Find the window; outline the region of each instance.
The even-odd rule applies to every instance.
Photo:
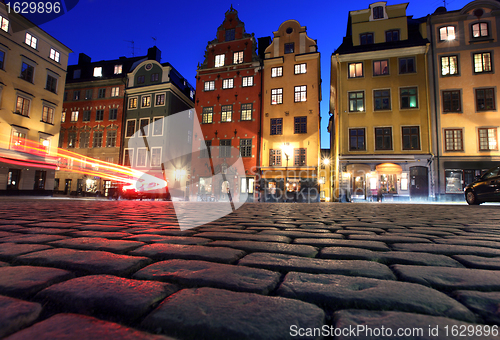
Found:
[[[163,135],[163,117],[154,117],[153,120],[153,136],[159,136]]]
[[[375,76],[384,75],[389,75],[388,60],[381,60],[379,61],[374,61],[373,66],[373,75]]]
[[[349,78],[362,77],[363,75],[363,63],[359,62],[361,63],[351,63],[348,65],[349,69]]]
[[[68,92],[64,92],[63,99],[63,101],[67,101],[68,99]]]
[[[162,148],[160,147],[152,147],[151,150],[151,167],[157,167],[161,166],[161,158]]]
[[[90,138],[90,132],[80,132],[80,141],[79,148],[89,148]]]
[[[210,158],[211,152],[211,147],[212,141],[208,141],[210,140],[206,141],[205,140],[205,144],[206,148],[204,149],[202,148],[200,152],[200,158]]]
[[[252,157],[252,139],[240,139],[240,153],[241,157]]]
[[[362,45],[373,44],[374,42],[373,37],[373,33],[363,33],[365,34],[360,34],[360,44]]]
[[[49,58],[57,62],[61,61],[60,60],[60,52],[56,51],[55,49],[51,48],[49,56]]]
[[[23,131],[19,131],[13,128],[12,133],[10,148],[12,149],[19,150],[23,151],[25,149],[25,145],[27,136],[27,134],[23,128]]]
[[[418,108],[417,92],[417,88],[415,87],[412,87],[408,88],[401,88],[400,91],[400,101],[401,109],[405,109]]]
[[[101,131],[95,131],[93,135],[93,148],[98,148],[102,147],[103,139],[103,132]]]
[[[62,112],[61,118],[61,122],[64,123],[66,119],[66,112]]]
[[[4,70],[2,69],[4,69],[5,56],[5,52],[1,50],[0,51],[0,69]]]
[[[41,121],[46,123],[53,124],[54,118],[54,108],[46,106],[43,106],[42,117]]]
[[[306,164],[306,148],[296,148],[298,149],[294,149],[294,165],[297,166],[305,166]]]
[[[90,120],[91,112],[90,110],[86,110],[84,111],[83,112],[82,117],[82,121],[85,122],[89,122]]]
[[[352,151],[362,151],[366,150],[365,139],[365,129],[363,128],[359,128],[357,129],[349,129],[349,150]]]
[[[81,75],[81,70],[79,69],[75,70],[74,70],[73,74],[73,78],[75,79],[79,79]]]
[[[301,63],[303,64],[298,64],[294,65],[294,74],[305,74],[306,72],[306,68],[307,64],[305,63]]]
[[[27,31],[25,38],[25,43],[29,46],[35,49],[37,48],[37,45],[38,39],[29,33]]]
[[[233,88],[234,83],[234,79],[232,78],[228,78],[230,79],[223,79],[223,89],[226,89]]]
[[[373,19],[380,19],[384,18],[384,13],[383,6],[377,6],[372,9],[373,15]]]
[[[143,75],[141,75],[137,77],[137,84],[143,84],[145,81],[145,76]]]
[[[461,110],[461,106],[460,91],[456,90],[452,91],[443,91],[443,112],[460,112]]]
[[[472,37],[476,39],[479,38],[487,37],[489,36],[488,23],[484,22],[480,23],[477,23],[472,25]]]
[[[129,138],[133,136],[135,132],[135,128],[136,120],[127,120],[126,131],[126,135],[124,136]]]
[[[72,111],[71,116],[71,120],[69,121],[73,122],[77,122],[78,120],[79,111]]]
[[[102,109],[98,109],[100,110],[96,110],[96,121],[103,121],[104,115],[104,110]]]
[[[122,74],[123,69],[123,65],[115,65],[114,68],[114,74]]]
[[[269,165],[272,166],[281,166],[281,150],[279,149],[270,149],[270,154]]]
[[[399,72],[400,74],[413,73],[415,72],[415,58],[413,57],[409,57],[411,58],[403,58],[399,59]]]
[[[487,52],[485,53],[476,53],[473,55],[474,65],[474,72],[477,73],[490,72],[492,71],[491,54],[492,53]]]
[[[281,104],[283,103],[283,89],[281,88],[277,88],[279,89],[272,89],[271,92],[271,103],[272,105]]]
[[[159,73],[155,73],[151,74],[151,82],[155,82],[159,81]]]
[[[482,151],[498,150],[497,133],[497,128],[480,128],[478,129],[479,137],[479,150]]]
[[[456,56],[445,56],[441,57],[441,75],[443,76],[456,75],[458,74],[458,57]]]
[[[165,94],[163,93],[159,94],[156,94],[156,95],[155,104],[156,102],[155,106],[161,106],[165,105]]]
[[[107,131],[106,140],[106,147],[116,147],[116,142],[117,132],[115,131]]]
[[[213,121],[213,107],[204,107],[202,113],[202,123],[206,124],[214,122]]]
[[[386,89],[388,90],[375,90],[374,93],[374,110],[391,110],[390,94],[390,90]]]
[[[151,96],[147,95],[149,96],[142,96],[141,101],[142,99],[141,106],[143,108],[151,107]]]
[[[204,90],[207,91],[211,91],[215,90],[215,81],[205,81],[204,86]]]
[[[80,96],[80,92],[79,90],[75,90],[73,93],[73,100],[79,100]]]
[[[252,120],[253,103],[247,103],[245,104],[241,104],[241,115],[240,120],[243,121],[248,121]]]
[[[64,137],[64,132],[61,132],[59,136],[58,147],[61,148],[63,147]]]
[[[31,102],[30,99],[28,99],[24,97],[19,96],[17,97],[16,106],[16,113],[20,114],[23,116],[29,117],[29,111]]]
[[[131,161],[133,158],[133,149],[124,149],[123,165],[126,166],[131,166]]]
[[[233,64],[242,64],[244,59],[244,55],[243,51],[233,52]]]
[[[375,150],[392,150],[392,128],[390,127],[383,127],[379,128],[375,128]]]
[[[9,20],[6,18],[2,16],[0,16],[0,27],[3,31],[8,32],[9,28]]]
[[[294,44],[293,42],[291,43],[285,43],[284,46],[284,52],[285,54],[294,53]]]
[[[455,32],[455,27],[453,26],[447,26],[445,27],[441,27],[439,30],[439,37],[440,41],[446,41],[455,40],[456,35]]]
[[[89,100],[92,99],[92,94],[93,90],[91,89],[87,89],[85,93],[85,100]]]
[[[235,29],[227,29],[225,32],[225,40],[227,41],[231,41],[235,39]]]
[[[477,89],[475,90],[476,94],[476,107],[477,111],[482,111],[495,110],[495,101],[494,97],[495,93],[495,89],[493,88],[486,88],[484,89]]]
[[[220,67],[224,66],[224,62],[225,56],[224,54],[219,54],[221,55],[216,55],[215,58],[215,67]]]
[[[446,129],[444,130],[445,134],[445,151],[463,151],[463,134],[461,129]]]
[[[360,112],[364,111],[364,93],[363,91],[359,91],[357,92],[349,92],[349,112]]]
[[[222,158],[227,158],[231,157],[231,139],[226,139],[224,140],[220,140],[219,153],[219,157]]]
[[[145,167],[147,163],[147,149],[145,148],[138,148],[137,151],[137,161],[136,166],[139,167]]]
[[[412,126],[410,127],[402,127],[403,150],[420,150],[420,142],[419,127],[417,126]]]
[[[271,70],[271,76],[272,78],[277,77],[281,77],[283,74],[283,67],[279,66],[281,67],[273,67]]]
[[[105,98],[106,96],[106,89],[104,88],[100,89],[98,91],[98,98]]]
[[[131,109],[136,109],[137,107],[137,99],[135,96],[134,98],[130,98],[129,100],[129,104],[128,108]]]
[[[117,110],[119,109],[115,108],[113,108],[109,110],[109,113],[108,120],[116,120],[117,118]]]
[[[307,86],[295,86],[295,94],[294,98],[295,102],[305,102],[307,97]]]
[[[247,76],[242,78],[242,87],[248,87],[253,86],[253,76]]]
[[[399,36],[400,38],[399,30],[388,30],[390,31],[386,31],[386,42],[393,42],[398,41],[400,40]]]
[[[34,71],[34,67],[24,62],[22,62],[22,67],[21,71],[20,78],[25,80],[29,82],[33,82]]]
[[[139,136],[148,136],[149,134],[149,125],[150,121],[149,118],[142,118],[140,119],[139,132]]]
[[[119,87],[112,87],[111,90],[111,97],[118,97],[119,95]]]
[[[294,133],[297,134],[303,133],[307,133],[307,117],[295,117],[294,120]]]
[[[69,132],[68,135],[68,142],[67,147],[70,148],[75,148],[76,146],[76,132]]]
[[[94,67],[93,76],[96,77],[102,77],[102,67]]]
[[[39,147],[44,151],[42,152],[48,153],[48,151],[50,147],[50,140],[47,138],[40,136],[39,139]]]
[[[271,129],[270,134],[273,135],[282,135],[283,119],[281,118],[275,118],[271,119]]]
[[[221,122],[231,122],[232,120],[232,105],[224,105],[222,106],[221,115]]]

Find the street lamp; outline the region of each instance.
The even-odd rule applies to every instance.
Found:
[[[291,154],[292,150],[292,148],[289,143],[284,143],[282,147],[282,149],[286,159],[285,176],[284,188],[285,194],[285,200],[287,196],[288,172],[288,165],[289,155]]]

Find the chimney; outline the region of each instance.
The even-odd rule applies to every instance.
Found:
[[[155,60],[160,63],[161,61],[161,51],[155,46],[153,47],[148,49],[148,53],[147,56],[148,60]]]
[[[87,63],[91,63],[91,57],[83,53],[80,53],[79,56],[78,61],[78,65],[87,64]]]

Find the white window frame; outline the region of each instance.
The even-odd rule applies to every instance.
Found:
[[[16,133],[19,135],[19,134],[23,134],[24,136],[18,136],[15,138],[20,138],[27,139],[28,137],[28,132],[29,130],[25,128],[13,127],[12,127],[10,143],[9,144],[10,149],[16,149],[14,150],[24,151],[26,147],[24,143],[22,146],[13,145],[14,135]]]
[[[70,122],[77,122],[78,120],[79,112],[77,109],[76,111],[72,111],[71,113]]]
[[[124,166],[128,166],[124,164],[125,159],[125,155],[127,151],[129,152],[129,156],[130,164],[131,168],[133,165],[134,153],[134,149],[132,148],[124,148],[123,158],[122,162]]]
[[[9,29],[10,21],[6,18],[4,16],[0,16],[0,27],[3,31],[8,33]]]
[[[60,52],[59,52],[53,48],[51,48],[49,56],[49,58],[53,60],[58,63],[60,62]]]
[[[149,128],[150,123],[150,119],[148,118],[140,118],[139,121],[139,126],[138,135],[142,137],[144,136],[146,137],[150,136],[149,135],[150,126]],[[148,122],[147,126],[146,124],[145,127],[145,134],[142,134],[141,126],[141,122],[147,120]]]
[[[128,105],[127,106],[129,110],[134,110],[138,108],[138,97],[130,97],[128,101]],[[134,101],[135,101],[135,106],[133,107],[131,106],[131,102]]]
[[[46,87],[47,90],[53,93],[57,94],[58,90],[59,80],[59,75],[58,77],[55,73],[48,70],[47,73],[46,84],[49,76],[55,79],[56,82],[55,87],[55,91],[52,91]]]
[[[215,81],[213,80],[209,81],[205,81],[204,86],[204,91],[214,91],[215,89]]]
[[[162,151],[162,147],[152,147],[151,149],[150,166],[153,167],[160,167],[162,162],[161,161]],[[158,164],[154,164],[153,162],[154,158],[154,151],[159,149],[160,151],[159,158],[159,162]]]
[[[242,87],[250,87],[254,85],[253,78],[253,76],[244,76],[242,79]]]
[[[38,39],[30,33],[28,32],[26,32],[25,39],[25,44],[31,47],[36,50],[37,49]]]
[[[155,107],[160,106],[165,106],[166,104],[166,94],[164,93],[156,93],[155,96]],[[157,104],[157,101],[159,96],[163,96],[163,104]]]
[[[100,77],[104,76],[102,74],[102,67],[100,66],[96,66],[98,67],[94,67],[93,72],[93,76],[96,77]]]
[[[55,109],[53,106],[46,105],[44,102],[42,110],[42,116],[41,121],[47,123],[52,124],[54,123]],[[47,120],[44,120],[45,109],[47,109]],[[49,114],[49,113],[51,109],[52,113],[51,117]]]
[[[303,63],[299,64],[295,64],[294,67],[294,74],[303,74],[307,73],[307,65],[306,63]]]
[[[125,130],[125,138],[133,138],[136,131],[136,127],[137,121],[136,119],[129,119],[126,121]],[[129,121],[133,121],[134,123],[134,129],[133,133],[129,136],[127,135],[128,129],[128,127]]]
[[[161,116],[156,116],[158,117],[153,117],[153,123],[152,136],[162,136],[163,134],[163,122],[164,124],[163,118],[165,117]],[[161,133],[159,134],[155,134],[155,122],[159,120],[162,122],[160,124],[161,128]]]
[[[119,97],[120,88],[118,87],[112,87],[111,90],[111,97]]]
[[[15,106],[15,112],[25,117],[30,117],[31,103],[31,98],[29,98],[25,96],[17,94]],[[23,102],[22,109],[21,111],[18,110],[18,106],[19,98],[22,98]],[[25,112],[25,108],[26,102],[28,105],[27,114],[23,114],[24,110]]]
[[[276,105],[283,104],[283,88],[274,88],[276,89],[271,89],[271,105]],[[278,100],[279,99],[281,100]]]
[[[271,77],[273,78],[278,77],[282,77],[283,75],[283,67],[281,66],[277,67],[275,67],[271,68]]]
[[[223,89],[230,89],[234,88],[234,78],[225,78],[227,79],[223,79]]]
[[[244,52],[242,51],[238,51],[233,53],[233,64],[242,64],[244,61]]]
[[[147,108],[151,107],[151,95],[145,95],[141,97],[141,108]]]
[[[225,54],[220,54],[215,56],[215,67],[221,67],[225,65]]]
[[[147,148],[145,147],[139,147],[141,148],[137,148],[136,163],[136,167],[146,167],[148,163],[148,161],[147,163],[148,157]],[[141,151],[143,150],[145,154],[144,165],[140,164],[139,163],[139,159],[140,151]]]
[[[307,100],[307,86],[305,85],[294,86],[294,101],[295,103],[308,101]]]

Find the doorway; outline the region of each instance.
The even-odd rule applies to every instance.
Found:
[[[421,166],[410,167],[410,198],[423,198],[427,199],[429,194],[428,181],[428,168]]]
[[[65,182],[64,193],[65,195],[69,195],[71,192],[71,184],[72,180],[70,179],[66,179]]]
[[[19,169],[9,169],[8,176],[7,187],[7,191],[18,191],[19,189],[19,184],[21,172]]]
[[[240,180],[240,194],[242,195],[247,194],[246,202],[253,202],[254,200],[254,178],[252,177],[241,177]]]

